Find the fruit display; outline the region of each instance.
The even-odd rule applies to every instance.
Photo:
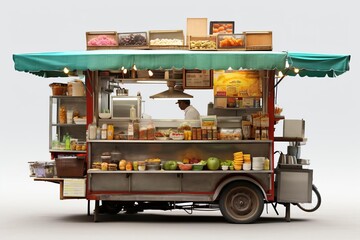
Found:
[[[187,171],[192,169],[193,164],[189,164],[179,163],[178,165],[179,169],[183,171]]]
[[[216,23],[212,23],[211,25],[210,34],[225,33],[229,34],[233,33],[234,29],[234,23],[229,23],[231,22],[222,23],[218,22]]]
[[[146,33],[131,33],[125,34],[119,33],[119,45],[122,46],[146,46],[147,44],[147,40]]]
[[[219,47],[222,48],[240,47],[245,47],[245,42],[243,38],[243,36],[236,37],[236,35],[233,35],[229,36],[223,36],[219,37]]]
[[[220,159],[219,159],[216,157],[209,157],[207,160],[207,168],[210,170],[218,170],[220,166]]]
[[[166,161],[163,165],[163,169],[166,170],[176,170],[177,168],[177,162],[173,160],[170,160]]]
[[[190,41],[190,49],[193,50],[209,50],[216,49],[216,43],[214,41],[206,40],[199,40],[197,41]]]

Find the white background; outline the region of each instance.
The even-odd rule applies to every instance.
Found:
[[[314,0],[292,1],[196,1],[107,1],[53,1],[37,0],[29,1],[11,0],[0,8],[0,70],[1,76],[0,159],[1,163],[0,184],[0,233],[3,239],[45,239],[44,233],[50,234],[53,239],[76,236],[80,239],[88,234],[85,229],[97,228],[97,232],[91,236],[97,240],[102,235],[112,234],[114,238],[122,232],[127,237],[141,223],[155,222],[153,226],[141,225],[147,231],[158,228],[153,236],[161,239],[171,235],[172,231],[162,231],[159,224],[167,224],[169,228],[191,229],[189,236],[197,237],[207,235],[210,240],[220,232],[230,237],[232,233],[243,234],[248,238],[259,238],[270,233],[276,237],[287,236],[296,239],[311,237],[318,239],[353,239],[354,235],[359,233],[360,208],[357,203],[360,195],[359,180],[360,159],[359,154],[359,81],[357,72],[359,64],[359,41],[358,24],[360,20],[355,1]],[[86,207],[85,201],[60,201],[58,197],[58,186],[50,183],[33,182],[28,176],[28,161],[49,161],[48,144],[48,102],[51,91],[48,84],[59,79],[45,79],[14,70],[12,53],[85,50],[85,31],[112,30],[120,32],[172,29],[186,29],[186,17],[207,17],[209,21],[235,21],[235,32],[254,30],[272,30],[274,51],[290,51],[347,54],[351,54],[350,71],[336,78],[285,78],[279,87],[278,104],[285,109],[283,113],[289,119],[305,119],[308,142],[302,149],[302,156],[311,160],[311,166],[314,170],[314,183],[318,186],[323,198],[323,206],[316,213],[304,213],[294,210],[292,223],[262,220],[261,224],[238,226],[224,224],[222,218],[215,218],[208,223],[201,219],[184,217],[173,221],[190,221],[190,224],[169,224],[175,212],[163,218],[118,220],[108,224],[94,225],[84,215]],[[160,103],[160,107],[146,97],[164,90],[165,86],[160,85],[150,89],[140,89],[147,102],[146,112],[156,118],[182,118],[183,114],[172,101]],[[204,115],[211,95],[210,91],[187,91],[195,96],[193,103]],[[138,231],[136,236],[141,237],[151,233]],[[137,90],[131,87],[130,94],[135,94]],[[179,232],[174,231],[176,236],[180,237]]]

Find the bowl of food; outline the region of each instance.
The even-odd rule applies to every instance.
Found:
[[[111,117],[111,113],[105,112],[101,112],[103,113],[99,113],[99,117],[102,119],[109,119]]]
[[[178,163],[178,166],[180,170],[185,171],[191,170],[193,168],[193,164],[190,164]]]
[[[203,170],[203,169],[205,165],[204,164],[200,164],[196,163],[198,164],[192,164],[192,170],[196,171],[200,171]]]
[[[86,117],[74,117],[73,119],[76,125],[77,124],[86,124]]]

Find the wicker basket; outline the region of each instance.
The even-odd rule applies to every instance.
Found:
[[[57,176],[60,177],[82,177],[84,176],[85,162],[85,157],[65,157],[61,158],[57,158],[55,159],[56,163]]]

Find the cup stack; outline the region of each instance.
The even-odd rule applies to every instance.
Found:
[[[244,156],[243,152],[236,152],[233,154],[234,158],[233,162],[234,170],[241,170],[242,168],[242,166],[244,162]]]

